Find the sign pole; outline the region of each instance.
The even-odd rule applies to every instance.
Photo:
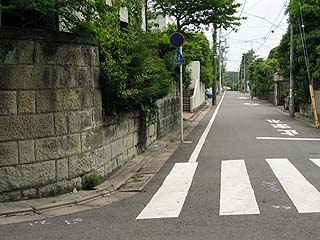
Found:
[[[184,132],[183,119],[183,66],[181,65],[185,64],[185,61],[182,55],[182,46],[185,40],[183,35],[177,31],[170,36],[170,41],[171,45],[175,47],[176,49],[175,61],[180,64],[180,124],[181,130],[180,128],[181,134],[181,143],[185,142],[184,141],[184,137],[183,130]]]
[[[183,132],[184,134],[183,117],[183,67],[181,63],[180,65],[180,116],[181,138],[181,142],[182,144],[184,140],[184,136]],[[182,46],[180,46],[180,52],[182,55]]]

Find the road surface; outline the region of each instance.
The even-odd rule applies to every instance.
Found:
[[[236,92],[227,92],[216,110],[212,109],[191,134],[192,144],[182,144],[152,181],[146,186],[145,191],[123,200],[101,208],[51,219],[0,226],[0,240],[22,239],[27,240],[56,240],[60,239],[81,240],[85,239],[104,240],[141,240],[145,239],[156,240],[180,239],[184,240],[217,239],[236,240],[263,239],[268,240],[283,239],[295,239],[299,240],[320,239],[320,132],[307,123],[295,120],[268,104],[253,100],[249,96]]]

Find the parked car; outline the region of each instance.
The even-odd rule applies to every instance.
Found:
[[[207,99],[208,98],[212,98],[212,90],[211,89],[207,89],[206,92]]]
[[[284,100],[284,108],[285,110],[289,110],[290,98],[288,95]],[[299,101],[296,97],[294,100],[294,106],[295,112],[299,112]]]

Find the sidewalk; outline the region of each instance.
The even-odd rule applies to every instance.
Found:
[[[65,215],[103,206],[107,205],[120,200],[131,196],[141,191],[144,187],[162,167],[180,145],[178,127],[176,130],[169,133],[164,137],[158,140],[153,144],[142,154],[133,159],[101,185],[99,185],[95,191],[79,191],[55,197],[39,199],[28,200],[16,202],[1,203],[0,208],[0,225],[28,221],[34,221],[47,218]],[[202,109],[195,113],[184,113],[184,122],[185,136],[188,136],[211,108],[211,103],[207,103]]]

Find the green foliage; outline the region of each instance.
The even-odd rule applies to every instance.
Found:
[[[164,32],[146,33],[141,30],[142,18],[142,7],[143,1],[131,0],[113,0],[110,7],[104,0],[13,0],[1,7],[1,11],[12,12],[23,15],[26,11],[35,10],[45,15],[59,15],[63,26],[72,32],[94,37],[99,43],[100,56],[101,84],[103,92],[104,107],[107,114],[112,115],[136,109],[148,110],[148,108],[152,109],[156,101],[169,93],[172,87],[172,81],[179,81],[179,65],[172,62],[175,50],[169,43],[169,36],[177,30],[175,25],[169,26]],[[187,64],[194,60],[199,60],[201,64],[201,79],[209,86],[212,80],[212,58],[209,43],[203,34],[186,34],[186,42],[184,53]],[[119,12],[121,7],[127,7],[129,15],[129,26],[124,29],[120,27],[120,19]],[[190,73],[185,64],[183,73],[184,85],[187,89],[191,81]],[[199,7],[198,2],[192,2],[193,5]],[[230,3],[229,6],[237,6]],[[203,9],[202,13],[208,10]],[[30,23],[25,22],[25,26]]]
[[[293,25],[293,30],[294,36],[293,43],[294,53],[293,72],[295,83],[295,93],[299,100],[303,102],[309,102],[310,100],[309,87],[308,89],[309,81],[304,56],[300,30],[302,30],[301,26],[304,25],[304,29],[306,38],[306,47],[308,52],[310,65],[310,70],[315,89],[320,89],[320,35],[320,23],[318,19],[320,18],[320,9],[319,0],[300,0],[303,23],[301,21],[301,17],[299,0],[292,0],[289,6],[288,12],[290,12],[290,18]],[[289,28],[287,32],[283,37],[279,46],[273,49],[270,53],[269,58],[274,58],[278,60],[281,69],[283,69],[285,74],[285,78],[289,80],[289,73],[290,33]]]
[[[231,91],[236,91],[237,89],[237,84],[232,81],[225,81],[224,86],[230,87],[231,89]]]
[[[234,25],[239,25],[240,18],[233,15],[237,12],[237,8],[241,5],[236,3],[232,0],[218,0],[204,1],[182,0],[177,1],[175,0],[154,0],[154,10],[160,14],[173,16],[176,20],[177,26],[177,31],[182,31],[191,26],[197,29],[200,29],[202,24],[207,26],[211,23],[214,23],[215,26],[220,27],[227,28]]]
[[[253,95],[258,97],[262,99],[264,99],[267,93],[273,91],[274,85],[274,73],[278,72],[279,70],[279,64],[277,60],[275,59],[270,59],[264,60],[260,58],[257,58],[253,63],[250,68],[251,82],[251,86],[253,93]]]
[[[98,186],[101,182],[102,184],[102,176],[97,172],[91,172],[83,177],[83,185],[84,189],[89,190],[94,190],[96,186]]]
[[[2,0],[1,2],[0,11],[8,12],[14,14],[16,17],[21,19],[21,27],[27,27],[35,22],[40,21],[44,18],[51,16],[55,14],[60,16],[60,21],[66,28],[70,30],[74,30],[80,28],[84,24],[90,22],[95,23],[99,22],[100,17],[99,13],[105,12],[108,8],[108,7],[103,0],[36,0]],[[32,16],[24,14],[31,11],[36,11],[42,14],[38,16],[38,18],[33,15]]]
[[[192,61],[200,61],[201,68],[200,69],[200,77],[201,81],[205,83],[206,87],[210,87],[212,85],[213,75],[213,71],[212,52],[210,49],[210,45],[208,40],[204,34],[198,33],[186,33],[185,35],[186,41],[183,52],[185,57],[188,61],[189,64]]]

